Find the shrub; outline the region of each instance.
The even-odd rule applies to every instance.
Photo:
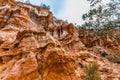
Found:
[[[101,78],[99,74],[98,73],[98,66],[97,62],[94,62],[87,65],[84,65],[84,71],[86,74],[86,75],[84,79],[85,80],[101,80]]]
[[[120,44],[120,34],[119,34],[117,35],[116,35],[115,39],[116,39],[119,44]]]
[[[113,56],[112,55],[108,55],[104,57],[110,61],[113,61]]]
[[[26,0],[25,3],[30,4],[30,1],[28,0]]]
[[[40,6],[44,7],[45,9],[50,10],[50,6],[45,4],[40,3],[42,4]]]
[[[111,55],[107,55],[106,58],[107,59],[112,62],[117,63],[119,63],[120,65],[120,52],[118,52],[116,53]]]

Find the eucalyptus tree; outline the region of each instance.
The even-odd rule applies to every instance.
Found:
[[[84,25],[90,29],[92,28],[93,29],[104,29],[108,30],[116,27],[116,21],[120,21],[120,7],[119,3],[120,5],[120,0],[112,0],[108,3],[106,4],[102,3],[102,0],[86,0],[90,2],[90,11],[87,13],[83,14],[83,15],[82,17],[85,22],[85,23]]]

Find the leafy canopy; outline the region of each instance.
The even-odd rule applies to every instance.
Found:
[[[85,22],[84,26],[85,26],[90,29],[105,29],[107,30],[115,28],[115,27],[119,27],[120,25],[120,24],[118,24],[120,20],[120,0],[110,0],[110,2],[106,4],[102,3],[102,0],[86,0],[90,2],[90,11],[84,14],[83,14],[82,18]]]

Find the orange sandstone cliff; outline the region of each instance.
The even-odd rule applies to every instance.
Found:
[[[89,51],[86,46],[85,42],[79,38],[78,30],[76,29],[72,23],[69,24],[59,20],[53,17],[52,13],[43,7],[36,6],[19,2],[15,2],[14,0],[0,0],[0,80],[84,80],[81,78],[85,76],[85,74],[82,69],[84,63],[89,63],[94,61],[98,61],[99,66],[100,70],[100,74],[103,80],[120,80],[120,65],[109,62],[108,60],[94,54],[94,51]]]

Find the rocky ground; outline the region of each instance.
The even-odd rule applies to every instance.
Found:
[[[90,42],[85,38],[81,39],[81,36],[78,31],[71,22],[70,24],[69,24],[55,18],[50,11],[43,7],[36,6],[19,2],[15,2],[14,0],[0,0],[0,80],[84,80],[82,79],[85,75],[82,68],[84,64],[87,64],[92,62],[97,61],[99,66],[99,71],[101,76],[103,80],[120,80],[120,64],[115,63],[111,62],[97,54],[96,53],[95,51],[102,49],[103,50],[104,49],[108,51],[108,52],[115,48],[115,49],[119,50],[119,44],[118,44],[112,39],[107,38],[105,42],[101,39],[95,38]],[[95,44],[95,47],[89,48],[88,49],[87,43],[94,44]],[[85,31],[84,36],[86,36],[87,32],[86,33]],[[104,45],[103,49],[99,46],[103,46]],[[105,45],[107,45],[107,49],[106,47]],[[108,45],[109,43],[110,47]]]

